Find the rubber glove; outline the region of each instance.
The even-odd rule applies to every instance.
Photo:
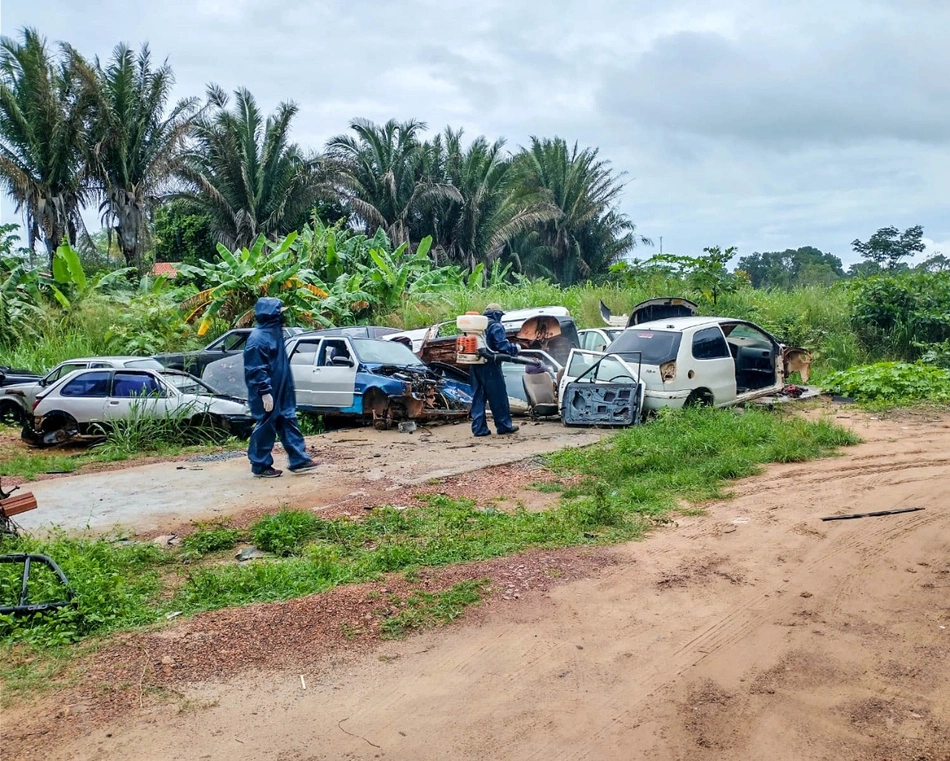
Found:
[[[265,412],[270,413],[274,408],[274,400],[272,394],[264,394],[262,397],[262,401]]]

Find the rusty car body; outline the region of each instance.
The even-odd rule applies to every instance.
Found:
[[[462,419],[468,416],[471,405],[471,394],[467,383],[427,366],[405,346],[397,342],[314,332],[301,334],[286,340],[286,346],[295,388],[297,409],[336,418],[347,418],[372,424],[379,429],[385,429],[400,421],[409,420],[421,421]],[[246,399],[243,357],[239,355],[209,364],[202,379],[220,391]]]

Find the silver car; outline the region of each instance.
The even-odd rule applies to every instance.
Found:
[[[68,360],[60,363],[38,381],[11,385],[0,388],[0,421],[12,424],[28,423],[32,415],[33,406],[39,394],[67,375],[77,370],[91,368],[130,368],[162,370],[163,366],[156,359],[130,356],[110,356],[106,357],[79,358]]]
[[[40,393],[33,410],[33,426],[24,428],[24,439],[35,445],[50,445],[72,440],[101,439],[114,421],[140,416],[153,417],[180,417],[184,422],[197,426],[222,430],[239,437],[248,437],[253,426],[253,419],[245,402],[218,394],[209,386],[193,376],[175,371],[158,372],[150,369],[120,368],[89,368],[84,370],[74,371]]]

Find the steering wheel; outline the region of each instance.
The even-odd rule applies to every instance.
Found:
[[[620,376],[616,376],[606,381],[610,383],[620,380],[628,380],[632,383],[634,383],[633,379],[628,375],[624,375]]]

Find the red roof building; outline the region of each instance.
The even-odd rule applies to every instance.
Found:
[[[178,273],[174,263],[164,262],[158,262],[153,265],[150,271],[149,275],[153,277],[163,276],[170,280],[176,278]]]

